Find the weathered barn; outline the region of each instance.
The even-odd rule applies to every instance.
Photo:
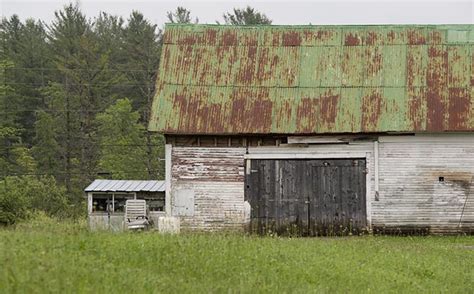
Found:
[[[125,205],[127,200],[134,199],[145,199],[147,204],[148,216],[156,226],[160,217],[165,215],[165,182],[152,180],[106,180],[96,179],[84,190],[87,195],[89,227],[93,230],[102,229],[107,229],[115,231],[123,230],[125,226]]]
[[[166,214],[180,219],[182,229],[249,229],[259,232],[296,232],[306,235],[357,232],[367,230],[402,230],[437,233],[444,232],[474,231],[474,49],[474,25],[312,26],[258,26],[166,25],[157,88],[149,129],[166,135]]]

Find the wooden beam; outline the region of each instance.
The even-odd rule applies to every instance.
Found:
[[[314,136],[289,136],[288,139],[288,144],[306,144],[310,143],[315,144],[325,144],[332,143],[330,144],[339,143],[347,143],[350,139],[346,137],[336,137]]]

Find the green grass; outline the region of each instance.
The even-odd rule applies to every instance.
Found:
[[[88,232],[83,224],[57,224],[52,221],[40,221],[18,226],[14,229],[0,229],[0,293],[67,293],[76,292],[85,293],[218,292],[382,292],[443,292],[472,293],[474,289],[474,237],[376,237],[370,236],[342,238],[303,238],[299,239],[246,236],[227,234],[202,234],[160,235],[156,233],[122,233]]]

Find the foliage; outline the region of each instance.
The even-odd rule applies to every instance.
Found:
[[[272,20],[268,18],[265,14],[259,12],[249,6],[244,9],[233,8],[233,13],[225,13],[223,16],[225,24],[232,25],[252,25],[267,24],[271,24]]]
[[[32,149],[33,156],[38,164],[38,171],[42,174],[54,175],[60,168],[59,148],[59,144],[57,141],[57,125],[52,115],[43,111],[39,111],[37,115],[37,119],[35,123],[35,135],[34,142],[35,144]]]
[[[147,178],[146,165],[146,152],[145,148],[146,144],[146,139],[144,135],[144,127],[139,122],[140,114],[132,109],[131,101],[126,98],[118,100],[103,113],[97,116],[98,125],[98,130],[101,146],[101,158],[99,162],[99,166],[101,170],[111,174],[113,179],[142,179]]]
[[[154,233],[128,233],[88,232],[82,223],[71,224],[47,219],[43,227],[38,222],[21,224],[16,229],[0,230],[0,263],[4,269],[0,275],[0,282],[5,292],[68,292],[71,288],[76,292],[114,292],[215,293],[248,293],[252,292],[305,293],[311,292],[336,293],[385,293],[389,292],[402,293],[469,293],[474,287],[472,249],[474,245],[474,237],[379,237],[327,238],[280,238],[258,237],[227,234],[201,234],[161,235]]]
[[[24,176],[22,177],[7,177],[0,181],[0,224],[12,224],[25,219],[32,213],[37,211],[41,211],[50,216],[63,217],[67,216],[68,210],[68,202],[64,188],[58,186],[55,179],[50,176],[45,176],[37,178],[32,176]]]
[[[192,19],[190,15],[191,11],[186,9],[186,8],[179,6],[178,6],[174,12],[168,11],[167,14],[167,18],[170,23],[182,23],[186,24],[193,23],[197,24],[199,21],[197,17],[196,17],[194,21]]]

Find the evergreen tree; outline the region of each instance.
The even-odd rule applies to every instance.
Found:
[[[71,4],[55,14],[55,18],[50,27],[49,38],[54,56],[54,61],[58,74],[55,79],[44,91],[48,98],[48,111],[54,114],[54,119],[58,124],[58,139],[60,155],[63,163],[62,173],[68,192],[74,191],[79,194],[84,186],[95,177],[98,154],[95,120],[95,115],[112,103],[115,99],[114,87],[120,80],[120,73],[109,69],[109,52],[104,52],[97,35],[93,30],[93,25],[86,18],[77,6]]]
[[[34,145],[32,149],[32,153],[38,164],[38,172],[42,174],[51,175],[57,175],[56,172],[60,169],[59,154],[59,145],[56,139],[57,135],[57,125],[52,115],[41,110],[37,115],[37,119],[35,125],[35,130]]]
[[[167,17],[169,22],[172,23],[181,23],[188,24],[193,22],[191,16],[191,11],[179,6],[174,12],[170,11],[167,12]],[[198,18],[196,17],[194,21],[195,25],[199,22]]]
[[[134,109],[138,110],[140,114],[140,122],[146,127],[150,118],[151,106],[155,90],[155,85],[161,49],[161,32],[157,30],[156,25],[153,25],[146,20],[141,13],[133,12],[130,17],[127,25],[124,30],[123,41],[124,39],[124,51],[127,59],[123,66],[128,69],[126,72],[130,87],[128,87],[127,96],[131,99]],[[156,163],[156,148],[161,146],[156,142],[163,142],[163,138],[146,132],[147,170],[149,171],[148,178],[155,178],[155,171],[161,163]]]
[[[259,12],[249,6],[244,9],[240,9],[234,8],[232,13],[225,13],[223,16],[225,24],[234,25],[252,25],[267,24],[271,24],[272,20],[268,18],[265,14]]]
[[[101,52],[109,52],[109,62],[113,63],[110,67],[114,68],[117,65],[127,59],[123,48],[123,41],[122,36],[124,28],[124,21],[121,17],[115,16],[102,12],[99,17],[95,18],[94,25],[94,31],[97,36]]]
[[[32,158],[28,149],[23,146],[22,142],[20,125],[16,122],[17,112],[11,111],[12,100],[16,97],[14,88],[6,82],[7,69],[13,66],[12,63],[4,59],[0,60],[0,78],[3,82],[0,86],[0,107],[3,111],[3,115],[0,118],[0,179],[1,179],[9,175],[18,174],[33,173],[35,170],[36,164]]]
[[[6,70],[7,78],[6,82],[14,91],[7,98],[10,104],[8,111],[5,115],[13,120],[20,127],[22,140],[26,144],[32,145],[33,127],[35,119],[34,113],[38,109],[44,107],[44,101],[40,91],[41,87],[46,85],[48,77],[51,72],[50,54],[46,42],[46,33],[42,23],[29,19],[23,24],[15,14],[9,19],[3,19],[0,25],[0,30],[2,37],[3,46],[2,55],[10,60],[14,65]]]

